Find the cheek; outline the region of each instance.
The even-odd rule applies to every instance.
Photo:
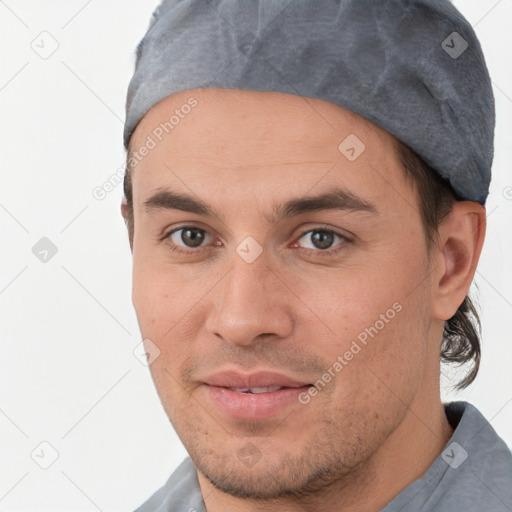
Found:
[[[172,344],[190,346],[197,334],[197,329],[204,320],[204,311],[207,295],[216,282],[215,273],[203,270],[192,270],[174,265],[163,263],[143,254],[134,252],[133,269],[133,301],[142,335],[153,340],[161,347],[166,347]],[[180,344],[172,343],[174,339],[179,339]]]
[[[372,264],[365,265],[363,269],[353,268],[338,272],[331,270],[325,275],[311,275],[295,284],[297,294],[315,315],[308,314],[311,323],[302,325],[309,333],[308,339],[312,338],[312,333],[319,332],[314,345],[309,345],[307,349],[317,354],[331,368],[341,356],[341,370],[338,364],[332,373],[343,374],[347,381],[342,387],[373,388],[381,394],[386,392],[386,386],[399,387],[416,386],[425,362],[428,336],[429,300],[428,282],[425,278],[424,256],[419,247],[402,248],[410,254],[410,260],[406,263],[399,252],[384,254]]]
[[[361,315],[358,321],[366,324],[352,338],[348,353],[358,351],[346,368],[344,392],[351,389],[355,395],[364,391],[365,402],[374,406],[375,410],[381,410],[384,403],[392,408],[387,412],[381,411],[382,415],[392,414],[394,408],[402,409],[402,405],[411,403],[423,380],[428,351],[428,321],[423,298],[420,290],[408,296],[398,291],[392,292],[375,307],[371,309],[371,316]]]
[[[362,341],[368,336],[368,329],[374,330],[375,323],[379,332],[389,331],[389,326],[397,321],[403,300],[403,291],[396,279],[385,283],[380,270],[367,268],[362,271],[357,269],[345,269],[341,270],[331,269],[325,273],[312,272],[303,276],[301,280],[289,278],[295,293],[305,307],[296,308],[297,313],[301,313],[301,319],[310,318],[311,323],[306,327],[311,330],[321,328],[329,345],[341,349],[359,336]]]

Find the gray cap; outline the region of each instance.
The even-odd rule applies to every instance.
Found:
[[[448,0],[166,0],[154,11],[147,33],[138,45],[136,68],[128,89],[124,141],[126,149],[139,120],[159,101],[177,92],[203,87],[260,91],[274,91],[325,100],[355,112],[395,136],[419,154],[439,175],[448,180],[460,199],[485,203],[491,177],[495,120],[494,99],[490,78],[479,42],[470,24]]]

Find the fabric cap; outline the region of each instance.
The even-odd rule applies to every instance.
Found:
[[[139,121],[159,101],[177,92],[203,87],[260,91],[275,91],[325,100],[349,109],[384,129],[412,148],[440,175],[449,181],[460,199],[485,203],[491,177],[495,120],[494,100],[491,82],[479,41],[470,24],[448,0],[165,0],[154,11],[147,33],[138,45],[136,66],[127,94],[124,142],[126,148]]]

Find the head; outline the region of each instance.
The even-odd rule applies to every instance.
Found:
[[[429,436],[445,418],[440,401],[440,363],[467,363],[469,370],[458,386],[465,387],[476,377],[479,361],[478,319],[468,295],[485,236],[485,203],[490,177],[494,123],[492,88],[475,32],[448,0],[388,1],[384,10],[377,0],[329,2],[320,9],[303,2],[289,2],[283,16],[272,2],[217,0],[206,9],[202,0],[166,0],[159,6],[137,51],[136,71],[129,87],[124,138],[128,153],[124,213],[133,254],[133,301],[141,332],[150,353],[160,354],[149,365],[163,407],[205,482],[233,496],[264,499],[303,495],[381,469],[407,440],[424,452],[431,439],[417,444],[418,434]]]
[[[417,155],[388,132],[360,116],[333,103],[281,93],[215,89],[196,89],[175,94],[159,102],[141,119],[130,141],[129,153],[137,151],[160,124],[192,97],[198,105],[126,174],[125,186],[127,203],[123,209],[133,253],[133,301],[142,335],[161,351],[150,367],[164,409],[199,470],[217,487],[237,496],[267,498],[317,489],[363,466],[389,436],[401,429],[411,409],[422,410],[439,401],[439,358],[474,364],[462,386],[467,384],[477,375],[479,348],[468,293],[485,235],[485,209],[478,202],[461,200]],[[255,405],[226,387],[241,387],[231,373],[249,377],[270,372],[286,382],[282,406],[275,409]]]

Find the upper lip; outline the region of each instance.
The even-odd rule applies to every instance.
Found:
[[[213,386],[232,388],[249,388],[277,386],[284,387],[301,387],[309,384],[308,383],[294,379],[283,374],[270,371],[260,371],[246,374],[235,371],[224,371],[210,375],[204,379],[204,383]]]

